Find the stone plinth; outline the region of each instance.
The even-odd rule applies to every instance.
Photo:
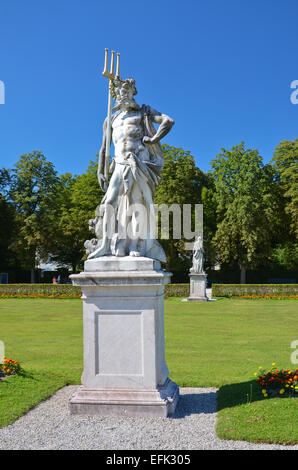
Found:
[[[73,284],[82,287],[84,338],[84,371],[82,377],[82,385],[70,400],[69,405],[71,414],[146,416],[168,416],[173,413],[179,396],[179,387],[167,378],[169,372],[165,361],[164,338],[164,315],[163,311],[164,295],[164,285],[170,281],[171,273],[166,273],[160,269],[160,263],[148,258],[106,256],[85,262],[84,272],[71,276]]]
[[[208,301],[208,296],[207,298],[206,291],[207,275],[204,273],[198,273],[190,272],[189,277],[190,275],[190,296],[186,299],[183,300],[190,301]]]

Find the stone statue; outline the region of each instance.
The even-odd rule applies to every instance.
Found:
[[[204,256],[203,241],[201,235],[198,235],[194,243],[193,252],[193,264],[191,270],[190,268],[190,272],[204,274]]]
[[[103,142],[99,153],[98,180],[104,194],[94,218],[89,221],[89,229],[95,233],[94,239],[84,242],[89,257],[84,264],[84,271],[71,276],[73,284],[81,287],[84,307],[84,370],[82,376],[82,384],[69,401],[69,413],[102,416],[145,416],[160,417],[173,416],[179,397],[179,387],[170,378],[165,358],[164,335],[164,286],[170,282],[171,275],[160,268],[160,261],[166,261],[164,251],[156,240],[156,219],[153,201],[155,190],[160,181],[163,164],[163,152],[159,142],[169,131],[174,123],[172,119],[148,106],[139,106],[134,99],[136,92],[135,81],[131,79],[121,80],[119,72],[119,53],[117,53],[117,64],[115,76],[113,69],[115,50],[111,54],[111,72],[107,71],[108,53],[106,48],[103,75],[109,79],[108,113],[103,126]],[[110,163],[110,149],[112,140],[114,144],[114,157]],[[153,218],[155,234],[151,229]],[[108,181],[109,169],[112,176]]]
[[[89,221],[89,229],[94,232],[96,237],[85,242],[85,246],[89,259],[96,258],[106,255],[123,256],[143,256],[165,262],[166,258],[162,246],[149,234],[150,222],[155,223],[153,200],[156,188],[160,181],[163,164],[163,155],[162,148],[159,142],[170,130],[174,123],[173,119],[166,115],[161,113],[146,105],[139,106],[134,99],[137,92],[133,78],[123,80],[117,75],[111,79],[108,73],[110,79],[112,99],[116,100],[110,120],[110,130],[108,118],[104,121],[102,146],[99,153],[98,176],[99,183],[105,194],[97,211],[96,218]],[[115,155],[110,166],[111,177],[107,187],[107,173],[105,176],[105,168],[107,164],[107,148],[112,140],[114,144]],[[156,132],[153,122],[159,125]]]

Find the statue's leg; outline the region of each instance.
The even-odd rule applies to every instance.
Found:
[[[111,220],[111,217],[115,217],[116,209],[117,199],[122,189],[122,165],[117,165],[117,163],[110,181],[107,191],[104,205],[103,214],[103,220],[102,224],[103,236],[101,245],[93,252],[88,256],[88,259],[96,258],[108,254],[110,247],[110,242],[111,230],[108,229],[115,220]]]
[[[126,255],[126,241],[125,239],[121,239],[117,241],[117,247],[115,249],[115,255],[121,257]]]
[[[137,257],[141,255],[141,249],[142,231],[144,228],[144,224],[146,224],[146,209],[140,188],[138,183],[136,181],[133,185],[131,192],[130,199],[132,205],[131,208],[130,237],[129,240],[129,255]]]

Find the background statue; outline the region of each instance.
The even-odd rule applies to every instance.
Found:
[[[192,258],[193,263],[192,267],[189,272],[204,274],[204,257],[203,240],[201,236],[202,235],[198,235],[194,243],[193,252],[193,260]]]
[[[157,240],[150,238],[150,224],[156,224],[153,201],[156,188],[160,181],[163,164],[163,155],[162,148],[159,142],[169,131],[175,122],[167,115],[161,113],[146,105],[139,106],[134,99],[137,92],[133,78],[122,80],[117,74],[110,82],[111,95],[116,101],[110,121],[106,118],[103,128],[103,142],[99,153],[98,176],[99,183],[105,194],[97,211],[96,218],[89,221],[89,227],[97,237],[84,242],[89,259],[106,255],[127,256],[142,256],[157,259],[165,263],[166,259],[163,249]],[[111,177],[108,186],[105,169],[109,155],[107,148],[113,140],[115,155],[110,166]],[[153,122],[159,125],[156,132]]]

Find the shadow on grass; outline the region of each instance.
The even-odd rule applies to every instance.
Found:
[[[0,377],[0,382],[2,382],[2,384],[6,384],[10,383],[10,379],[19,379],[17,378],[27,379],[35,382],[39,382],[45,380],[43,379],[47,377],[56,378],[54,377],[59,378],[63,377],[64,379],[64,374],[60,373],[56,373],[51,371],[42,371],[44,372],[36,371],[32,372],[22,369],[17,373]],[[67,384],[69,383],[72,384],[72,380],[66,380]]]
[[[227,408],[229,408],[254,402],[264,400],[264,398],[260,387],[255,380],[245,382],[225,385],[219,388],[217,395],[217,411]]]
[[[18,373],[17,375],[21,376],[21,377],[33,380],[36,380],[33,374],[32,373],[27,371],[23,369],[21,369]]]
[[[36,380],[33,374],[29,372],[24,370],[25,369],[20,369],[17,373],[1,376],[0,377],[0,381],[3,381],[4,383],[9,379],[12,377],[16,377],[20,376],[23,378],[29,379]]]

